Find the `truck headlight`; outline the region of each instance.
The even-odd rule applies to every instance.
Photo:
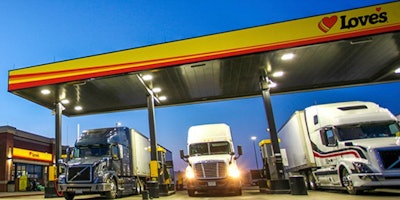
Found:
[[[240,176],[240,172],[236,165],[230,165],[228,169],[228,173],[230,177],[237,178]]]
[[[194,178],[195,175],[194,172],[193,168],[189,166],[187,166],[186,171],[186,177],[190,179]]]

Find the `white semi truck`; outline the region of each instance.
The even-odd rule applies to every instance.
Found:
[[[188,155],[184,155],[183,149],[180,152],[181,158],[188,163],[186,170],[186,181],[189,196],[194,196],[198,192],[232,192],[237,195],[241,195],[241,176],[236,161],[242,154],[242,150],[241,146],[237,146],[238,152],[238,156],[235,155],[234,145],[231,134],[230,127],[226,124],[208,124],[204,125],[199,125],[190,127],[188,133],[187,145]]]
[[[146,180],[150,178],[150,143],[147,137],[135,130],[125,127],[111,127],[109,128],[104,128],[88,130],[84,131],[76,141],[72,151],[70,151],[66,162],[60,161],[65,171],[59,175],[58,182],[58,191],[62,192],[66,200],[70,200],[74,199],[75,195],[88,194],[99,194],[103,195],[108,199],[113,199],[123,195],[138,194],[145,190]],[[167,188],[175,188],[165,184],[173,184],[173,181],[167,180],[174,176],[168,172],[173,172],[172,163],[172,153],[161,147],[164,150],[158,150],[159,158],[159,172],[162,172],[163,176],[159,176],[160,184],[160,189]]]
[[[296,111],[278,133],[282,155],[284,159],[285,170],[289,176],[300,174],[304,176],[309,189],[345,189],[351,194],[358,194],[366,190],[381,188],[400,188],[400,144],[395,142],[400,135],[399,125],[395,116],[388,110],[372,102],[355,101],[311,106],[301,111]]]

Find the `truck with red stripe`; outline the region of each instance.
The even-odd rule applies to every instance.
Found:
[[[278,132],[283,163],[288,176],[297,175],[303,175],[308,189],[345,189],[350,194],[359,194],[365,191],[380,188],[400,188],[400,129],[398,119],[387,109],[381,107],[373,102],[352,101],[311,106],[300,111],[296,111]]]

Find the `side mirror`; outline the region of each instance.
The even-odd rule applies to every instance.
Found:
[[[236,160],[243,154],[242,150],[242,146],[239,145],[237,146],[238,156],[233,158],[235,159]]]
[[[180,150],[180,158],[186,162],[188,162],[189,155],[188,157],[188,155],[184,155],[184,151],[182,150]]]
[[[242,146],[238,145],[237,147],[238,153],[239,156],[243,155]]]
[[[111,152],[112,160],[119,160],[120,154],[120,153],[119,149],[117,145],[112,145],[111,148]]]
[[[67,158],[66,157],[67,162],[73,158],[74,147],[68,147],[66,150],[66,156]]]

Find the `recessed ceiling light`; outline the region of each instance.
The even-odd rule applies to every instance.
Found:
[[[162,91],[161,88],[157,87],[156,87],[151,90],[155,93],[158,93]]]
[[[400,67],[396,69],[395,72],[395,73],[400,74]]]
[[[148,80],[152,80],[153,76],[152,78],[152,75],[146,74],[148,75],[144,75],[142,76],[143,80],[148,81]]]
[[[294,55],[293,53],[287,53],[283,55],[282,55],[281,59],[284,60],[289,60],[293,59]]]
[[[83,109],[82,106],[76,106],[73,108],[77,111],[81,111]]]
[[[277,84],[274,82],[270,81],[268,86],[271,88],[273,88],[277,87]]]
[[[168,98],[165,96],[160,96],[159,99],[160,101],[164,101]]]
[[[271,75],[274,77],[282,77],[284,73],[283,71],[278,71],[276,72],[275,72]]]
[[[60,101],[62,102],[60,103],[65,104],[69,104],[71,102],[67,99],[64,99]]]
[[[44,95],[47,95],[51,93],[51,91],[47,89],[43,89],[42,91],[41,89],[41,93]]]

